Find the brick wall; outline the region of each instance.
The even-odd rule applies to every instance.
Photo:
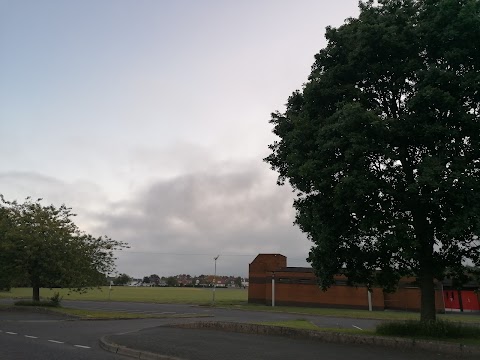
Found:
[[[271,306],[272,300],[272,278],[275,278],[275,305],[352,308],[368,309],[368,292],[365,286],[347,286],[345,276],[339,275],[335,277],[335,284],[326,291],[322,291],[316,282],[316,278],[311,268],[288,268],[285,256],[278,254],[259,254],[249,266],[250,284],[248,298],[249,303],[259,303]],[[416,311],[420,310],[420,289],[411,284],[416,279],[404,279],[397,291],[391,294],[383,292],[382,288],[373,288],[371,295],[373,310],[391,309]],[[436,307],[439,312],[444,310],[442,294],[439,288],[436,292]]]
[[[250,303],[259,303],[266,304],[265,294],[266,290],[266,283],[267,281],[266,276],[267,272],[272,272],[279,269],[287,267],[287,260],[285,256],[278,254],[259,254],[252,262],[249,266],[249,278],[248,301]]]

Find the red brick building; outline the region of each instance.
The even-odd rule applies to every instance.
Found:
[[[365,286],[348,286],[345,276],[339,275],[335,277],[335,284],[326,291],[322,291],[317,284],[312,268],[287,267],[287,258],[279,254],[259,254],[249,266],[249,277],[250,281],[248,295],[248,302],[270,305],[272,304],[272,278],[275,278],[274,287],[275,305],[348,308],[369,309],[369,297],[372,309],[377,310],[391,309],[416,311],[420,310],[420,289],[414,285],[414,278],[405,278],[401,280],[396,293],[386,293],[380,288],[373,288],[370,297]],[[445,306],[442,283],[437,282],[435,287],[436,301],[436,308],[438,312],[445,312]]]

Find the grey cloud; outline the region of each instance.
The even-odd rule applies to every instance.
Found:
[[[4,195],[7,200],[13,200],[22,201],[29,196],[35,199],[42,198],[44,204],[53,204],[57,206],[64,204],[73,208],[74,213],[77,213],[76,223],[83,228],[88,227],[96,223],[95,212],[100,210],[101,206],[107,202],[106,198],[99,186],[89,181],[78,181],[70,183],[62,181],[56,178],[32,172],[7,172],[5,173],[0,173],[0,192]]]
[[[44,202],[59,205],[64,203],[79,215],[75,220],[80,227],[96,236],[105,234],[115,239],[128,242],[132,248],[118,253],[118,271],[138,277],[154,273],[161,275],[172,275],[180,273],[201,274],[213,274],[213,257],[219,253],[218,274],[247,276],[248,265],[258,253],[281,253],[289,256],[289,264],[299,266],[304,265],[310,244],[305,235],[293,226],[294,212],[292,208],[293,195],[289,187],[278,187],[275,183],[275,174],[267,169],[266,165],[255,162],[233,161],[215,164],[208,163],[202,171],[197,170],[172,178],[152,181],[140,191],[130,193],[128,199],[110,203],[100,187],[90,182],[80,182],[68,183],[52,177],[26,172],[0,173],[0,188],[7,199],[21,201],[27,196],[44,198]]]
[[[221,254],[223,273],[247,275],[249,262],[260,252],[278,252],[289,255],[298,260],[306,257],[309,245],[305,235],[292,225],[294,214],[292,207],[293,195],[288,187],[279,188],[275,184],[275,177],[264,167],[252,163],[236,166],[236,171],[222,172],[222,167],[212,168],[207,172],[192,173],[153,183],[129,200],[112,205],[110,212],[102,216],[103,226],[100,230],[119,240],[127,241],[133,248],[119,254],[119,271],[130,273],[137,276],[148,273],[157,273],[163,275],[182,273],[198,274],[212,272],[212,257],[217,254]]]

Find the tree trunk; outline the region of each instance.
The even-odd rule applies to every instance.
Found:
[[[412,212],[413,214],[415,233],[419,246],[418,258],[419,262],[418,276],[417,280],[420,284],[421,294],[421,315],[420,319],[422,322],[429,321],[436,321],[435,293],[434,280],[434,259],[433,255],[434,233],[427,220],[426,212],[421,205],[417,205]]]
[[[40,301],[40,297],[39,295],[40,291],[40,287],[37,285],[33,285],[33,295],[32,300],[35,301]]]
[[[435,293],[433,273],[426,273],[419,279],[420,283],[421,291],[421,321],[436,321]]]

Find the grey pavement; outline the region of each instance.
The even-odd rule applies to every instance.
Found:
[[[337,344],[309,340],[293,339],[276,336],[253,335],[202,329],[180,329],[164,326],[126,334],[109,336],[106,340],[134,349],[156,353],[188,360],[223,360],[276,360],[309,359],[318,358],[332,360],[354,359],[359,360],[417,360],[436,360],[458,359],[458,357],[418,350],[403,351],[398,349],[369,346],[365,345]]]

